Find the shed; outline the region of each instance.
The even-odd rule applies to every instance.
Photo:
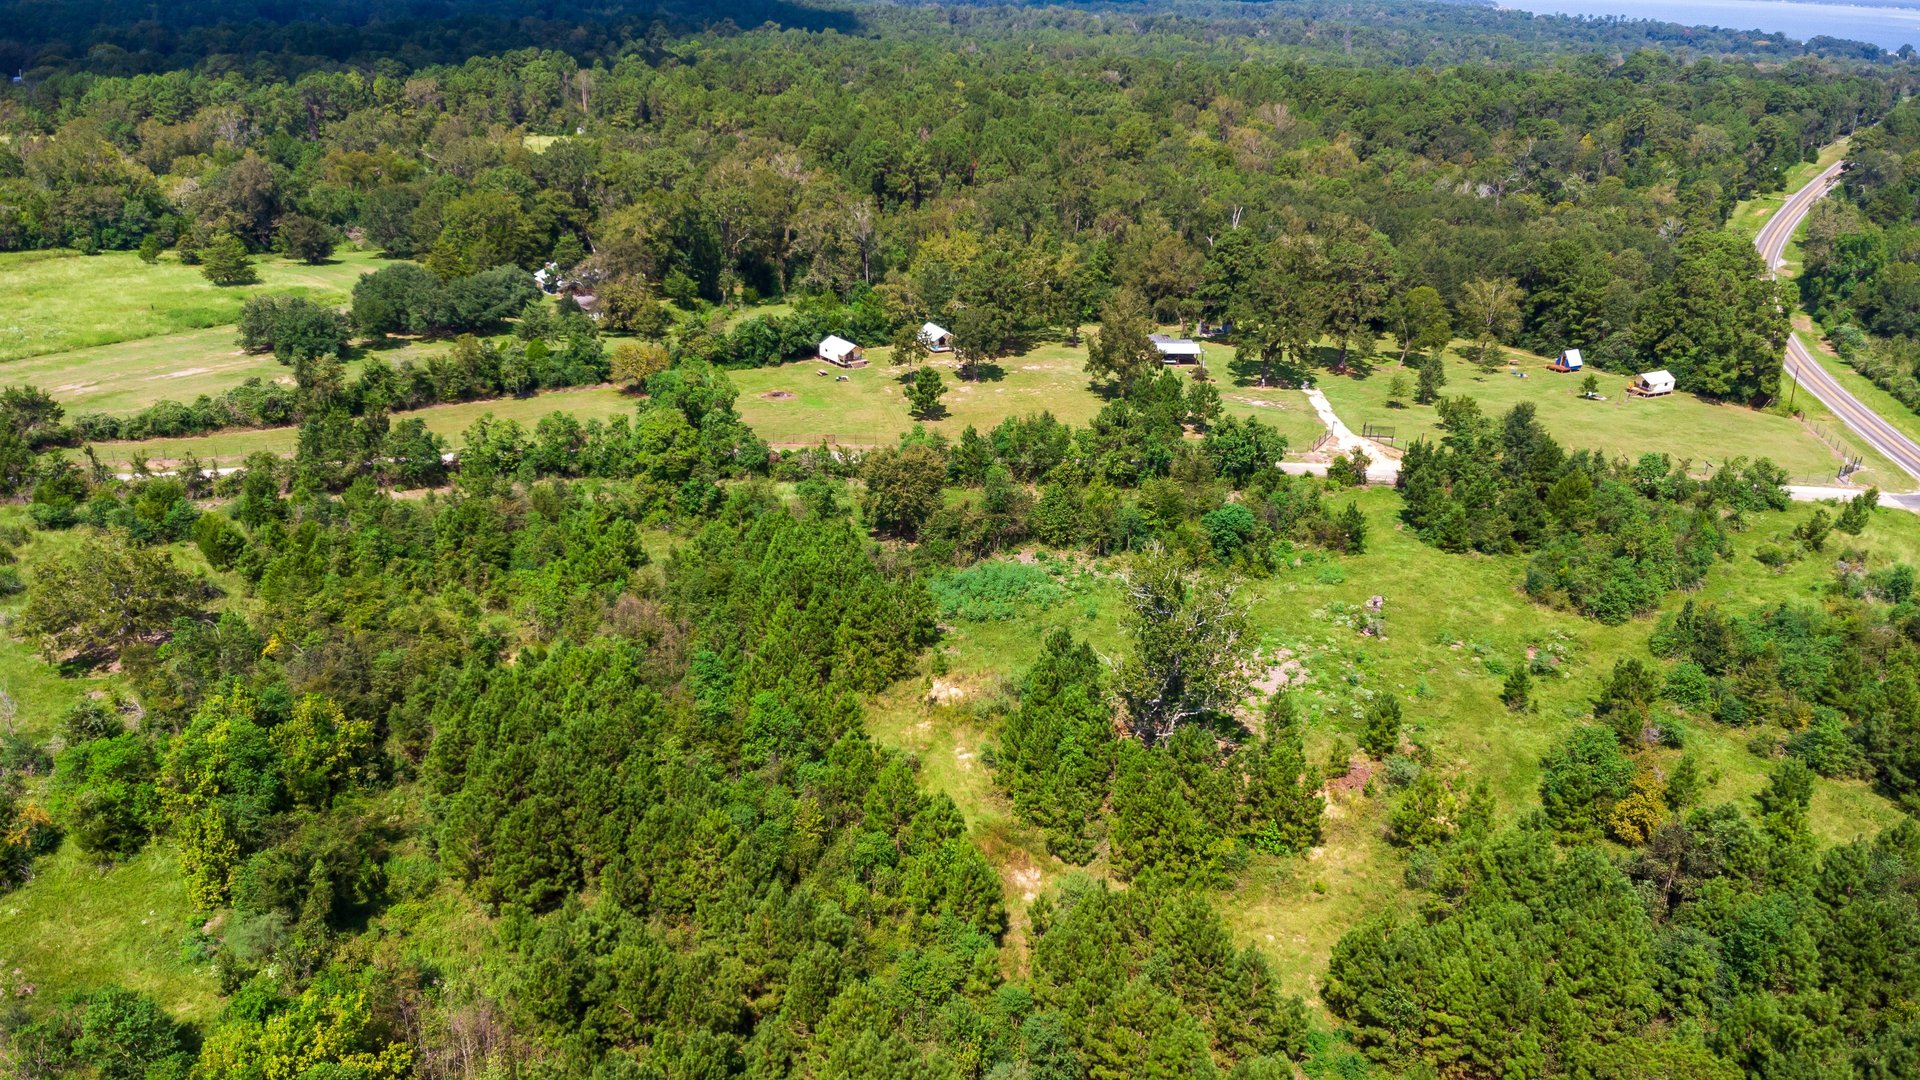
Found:
[[[1576,348],[1564,350],[1550,367],[1553,370],[1561,372],[1571,372],[1583,370],[1583,359],[1580,350]]]
[[[1665,368],[1637,375],[1629,385],[1628,392],[1636,396],[1647,397],[1664,396],[1673,392],[1675,388],[1675,379]]]
[[[1191,339],[1175,338],[1160,334],[1152,334],[1149,339],[1161,355],[1164,364],[1198,364],[1202,358],[1201,346]]]
[[[839,366],[849,368],[866,366],[867,362],[862,349],[854,343],[836,335],[829,335],[818,345],[818,354],[821,359]]]
[[[919,331],[918,337],[930,352],[942,352],[951,351],[953,342],[951,332],[931,322],[925,322]]]

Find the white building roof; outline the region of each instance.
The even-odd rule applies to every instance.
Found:
[[[921,340],[930,343],[942,338],[951,337],[950,332],[944,328],[931,322],[925,322],[918,333]]]
[[[1674,388],[1675,382],[1674,376],[1666,369],[1660,369],[1643,373],[1639,376],[1640,382],[1649,389],[1656,390],[1670,390]]]
[[[1160,335],[1152,335],[1150,339],[1158,351],[1164,356],[1199,357],[1202,351],[1199,344],[1189,339],[1178,339]]]
[[[1566,349],[1563,354],[1563,358],[1567,366],[1577,368],[1583,366],[1583,361],[1581,352],[1578,348]]]
[[[848,356],[859,348],[855,343],[836,335],[830,335],[821,342],[818,348],[819,355],[829,359],[839,359]]]

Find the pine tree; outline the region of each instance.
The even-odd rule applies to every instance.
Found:
[[[1151,378],[1161,367],[1160,355],[1150,339],[1152,326],[1144,300],[1135,292],[1123,289],[1101,311],[1101,329],[1089,340],[1086,372],[1092,379],[1112,383],[1123,397],[1138,383]]]
[[[1430,406],[1439,400],[1442,388],[1446,385],[1447,379],[1444,362],[1437,350],[1422,359],[1419,364],[1414,398],[1416,403]]]
[[[1129,739],[1121,744],[1113,791],[1112,824],[1112,863],[1122,878],[1131,879],[1151,870],[1173,881],[1195,884],[1211,884],[1219,877],[1219,839],[1182,790],[1166,748],[1153,748]]]
[[[938,370],[929,366],[917,368],[908,386],[906,394],[910,407],[910,413],[914,418],[925,420],[936,419],[945,413],[939,399],[948,391]]]
[[[1656,682],[1653,671],[1638,658],[1626,658],[1616,662],[1593,705],[1593,716],[1614,730],[1621,743],[1627,746],[1638,746],[1651,722],[1651,713]]]
[[[1390,693],[1383,693],[1376,696],[1367,709],[1365,730],[1362,737],[1362,745],[1368,754],[1378,759],[1383,759],[1395,751],[1398,745],[1402,724],[1402,711],[1398,699]]]
[[[1023,685],[1019,707],[1009,716],[1003,728],[996,758],[996,775],[1009,794],[1017,814],[1044,830],[1049,850],[1070,863],[1083,863],[1093,856],[1093,828],[1110,790],[1117,742],[1103,664],[1086,642],[1076,642],[1066,630],[1056,630],[1047,640],[1043,654]]]
[[[199,252],[202,274],[209,281],[218,286],[235,286],[256,283],[258,277],[245,247],[238,238],[229,233],[221,235]]]
[[[1524,660],[1507,675],[1502,692],[1502,700],[1509,710],[1517,712],[1527,712],[1531,706],[1530,691],[1530,677]]]
[[[1356,504],[1350,502],[1338,518],[1337,526],[1341,539],[1341,548],[1346,554],[1355,555],[1364,553],[1368,527],[1364,516],[1358,509]]]
[[[1081,504],[1078,489],[1069,483],[1054,481],[1045,487],[1031,517],[1031,530],[1035,538],[1044,543],[1057,547],[1071,546],[1079,539],[1081,530]]]
[[[955,482],[963,484],[979,484],[996,459],[991,445],[971,423],[962,432],[950,455],[950,475]]]
[[[1254,847],[1272,854],[1300,854],[1320,843],[1324,803],[1318,791],[1321,779],[1318,770],[1308,765],[1290,696],[1283,691],[1276,694],[1268,706],[1265,735],[1258,746],[1245,751],[1247,776],[1242,808],[1243,832]]]
[[[1461,502],[1451,498],[1446,498],[1432,528],[1422,535],[1436,547],[1443,551],[1457,553],[1469,550],[1472,546],[1471,524],[1466,509]]]

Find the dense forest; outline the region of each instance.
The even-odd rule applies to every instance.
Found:
[[[216,1014],[188,1022],[124,984],[0,1001],[0,1069],[17,1078],[1041,1078],[1366,1076],[1899,1077],[1920,1069],[1920,828],[1822,847],[1809,820],[1815,785],[1846,781],[1907,812],[1920,810],[1920,615],[1907,562],[1866,568],[1877,492],[1783,528],[1786,473],[1768,460],[1617,459],[1561,443],[1526,403],[1495,415],[1443,384],[1449,342],[1491,370],[1507,348],[1584,347],[1598,367],[1666,366],[1702,397],[1763,404],[1778,390],[1786,301],[1726,215],[1842,134],[1854,137],[1848,200],[1807,243],[1810,296],[1902,348],[1901,298],[1920,124],[1906,64],[1865,49],[1438,5],[744,5],[721,23],[691,4],[602,17],[505,0],[376,17],[370,6],[0,4],[21,79],[0,90],[0,248],[186,262],[226,289],[269,252],[318,263],[349,243],[383,253],[343,309],[267,292],[245,302],[233,347],[286,363],[289,377],[124,414],[70,414],[42,388],[0,389],[0,585],[13,635],[86,693],[35,738],[0,735],[0,889],[27,889],[57,850],[106,869],[164,851],[195,914],[179,950],[218,984]],[[1271,659],[1238,588],[1307,566],[1333,573],[1381,536],[1358,504],[1368,462],[1347,454],[1316,478],[1282,473],[1283,434],[1225,409],[1215,384],[1162,368],[1151,330],[1229,322],[1235,372],[1260,385],[1397,358],[1441,423],[1403,457],[1391,526],[1438,569],[1504,558],[1518,602],[1618,634],[1628,650],[1541,754],[1539,786],[1513,807],[1419,737],[1426,694],[1342,686],[1359,743],[1309,753],[1310,692],[1256,679]],[[959,377],[984,381],[1035,342],[1082,339],[1101,408],[1084,424],[1039,411],[878,447],[773,449],[741,418],[733,378],[843,333],[910,357],[928,317],[952,326]],[[1020,906],[957,803],[867,723],[886,693],[944,675],[952,624],[1047,580],[1036,550],[1115,591],[1118,656],[1057,627],[1009,682],[980,765],[990,790],[1065,871]],[[1305,983],[1229,917],[1250,866],[1306,863],[1326,840],[1330,784],[1351,778],[1388,807],[1384,839],[1407,902],[1365,914]],[[408,409],[612,381],[634,392],[624,416],[475,422],[456,455]],[[251,427],[296,427],[297,450],[220,472],[191,459],[117,475],[90,443]],[[1758,528],[1763,572],[1832,564],[1816,595],[1764,607],[1692,597]],[[1756,796],[1718,800],[1691,731],[1737,731],[1766,774]],[[1504,709],[1523,716],[1559,660],[1532,652],[1499,668]],[[426,361],[346,360],[356,341],[449,340]],[[942,378],[919,366],[915,415],[937,414]]]

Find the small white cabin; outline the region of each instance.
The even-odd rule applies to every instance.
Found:
[[[829,335],[818,345],[818,356],[823,360],[845,368],[861,367],[868,364],[863,351],[857,344],[836,335]]]
[[[1160,334],[1152,334],[1149,338],[1166,364],[1199,364],[1203,356],[1201,346],[1191,339],[1175,338]]]
[[[1646,397],[1666,396],[1675,390],[1675,378],[1665,368],[1637,375],[1628,387],[1628,392],[1637,396]]]
[[[1566,349],[1560,354],[1559,363],[1566,371],[1578,371],[1583,369],[1583,360],[1580,349]]]
[[[931,322],[926,322],[920,329],[918,335],[919,339],[929,351],[937,353],[951,351],[953,343],[952,334],[946,329]]]

